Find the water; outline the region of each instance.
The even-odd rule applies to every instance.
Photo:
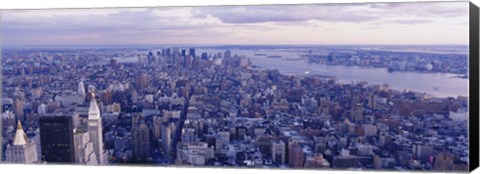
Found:
[[[468,79],[458,78],[459,74],[443,73],[429,73],[407,72],[389,72],[383,68],[369,68],[353,66],[314,64],[310,64],[303,60],[291,61],[284,58],[298,58],[300,53],[289,50],[242,50],[232,49],[232,54],[244,55],[249,58],[253,65],[260,66],[269,69],[276,69],[285,74],[304,74],[305,71],[309,71],[310,74],[317,75],[334,76],[342,83],[349,83],[353,81],[365,81],[371,84],[389,84],[394,89],[403,91],[406,90],[429,93],[437,97],[447,97],[468,96],[468,89],[469,83]],[[206,52],[210,54],[216,54],[225,50],[215,49],[199,49],[198,52]],[[258,53],[273,55],[279,55],[283,58],[268,58],[264,56],[254,56]]]

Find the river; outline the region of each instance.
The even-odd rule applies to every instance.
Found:
[[[462,78],[458,78],[459,74],[443,73],[430,73],[408,72],[389,72],[384,68],[370,68],[354,66],[315,64],[310,64],[303,60],[287,60],[284,58],[297,58],[299,53],[285,50],[257,50],[231,49],[232,55],[244,55],[249,58],[253,65],[259,66],[263,68],[272,69],[276,69],[285,74],[302,74],[306,71],[313,75],[318,75],[333,76],[337,78],[340,83],[349,83],[353,81],[365,81],[371,84],[389,84],[394,89],[403,91],[406,90],[429,93],[437,97],[447,97],[468,96],[469,80]],[[197,49],[198,53],[206,52],[210,54],[215,54],[219,52],[224,52],[224,50],[216,49]],[[280,55],[283,58],[268,58],[265,56],[259,56],[254,54]]]

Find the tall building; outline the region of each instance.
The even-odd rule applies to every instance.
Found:
[[[90,102],[90,105],[88,113],[88,131],[90,135],[91,142],[92,142],[94,146],[94,150],[97,157],[98,162],[100,165],[105,164],[106,164],[105,153],[103,147],[104,147],[103,142],[103,134],[102,119],[101,121],[100,111],[95,98],[95,94],[91,93],[92,98]]]
[[[153,117],[153,125],[152,130],[154,139],[161,139],[161,129],[162,121],[162,117],[158,116],[154,116],[156,117]]]
[[[183,49],[181,51],[181,56],[184,57],[186,56],[186,51],[187,50]]]
[[[132,154],[133,158],[139,161],[142,161],[146,160],[151,157],[150,152],[150,134],[149,129],[146,124],[142,121],[139,125],[135,126],[132,131]]]
[[[182,136],[181,138],[183,143],[195,142],[195,129],[193,128],[186,128],[182,129]]]
[[[280,164],[284,164],[285,162],[285,144],[284,142],[280,140],[281,141],[272,141],[272,147],[271,151],[272,157],[272,161],[274,161]]]
[[[43,103],[39,105],[37,109],[37,113],[40,115],[43,115],[47,113],[47,108],[45,104]]]
[[[208,58],[208,54],[205,52],[201,54],[201,59],[203,60],[207,60]]]
[[[175,124],[172,122],[168,123],[163,123],[161,128],[162,140],[162,146],[163,150],[167,153],[171,153],[173,148],[172,147],[172,141],[174,130]]]
[[[142,74],[137,75],[136,80],[136,88],[140,90],[146,88],[148,84],[148,79],[147,75],[142,73]]]
[[[29,140],[26,135],[24,131],[20,122],[21,121],[18,121],[17,128],[14,140],[12,145],[7,145],[6,150],[6,162],[9,163],[16,163],[29,164],[34,163],[38,161],[38,157],[37,148],[36,142],[32,141]]]
[[[231,52],[232,51],[228,50],[224,52],[224,56],[222,56],[226,59],[232,58],[231,57]]]
[[[93,165],[99,164],[96,157],[96,153],[95,155],[94,150],[93,144],[90,140],[90,134],[86,131],[76,131],[74,135],[75,156],[75,162],[80,164]]]
[[[42,155],[41,160],[46,162],[57,163],[74,163],[75,161],[74,149],[73,134],[73,125],[71,116],[44,116],[39,119],[40,129],[40,138]]]
[[[215,149],[218,153],[219,152],[223,149],[223,146],[225,146],[229,144],[230,142],[230,132],[228,131],[222,130],[224,131],[218,131],[218,137],[216,141]]]
[[[136,90],[132,90],[131,95],[131,97],[132,103],[136,103],[138,100],[138,94]]]
[[[83,81],[80,81],[78,85],[78,88],[77,93],[82,96],[86,96],[85,86],[84,85]]]
[[[351,111],[352,119],[355,122],[360,122],[364,120],[363,109],[363,108],[362,104],[358,103],[357,103],[355,104],[354,104]]]
[[[20,99],[15,99],[14,107],[15,111],[15,116],[16,114],[17,118],[22,118],[23,120],[25,105],[25,101]]]
[[[118,64],[117,60],[112,58],[110,61],[110,64],[113,69],[118,69]]]
[[[447,152],[439,152],[435,157],[435,159],[433,169],[435,170],[444,171],[453,170],[454,166],[454,159],[453,155]]]
[[[197,58],[196,57],[195,49],[194,48],[190,48],[189,50],[189,54],[192,58],[193,59]]]
[[[105,105],[109,105],[113,103],[112,92],[108,90],[104,90],[102,93],[101,97],[102,101],[103,104]]]
[[[304,166],[304,164],[305,156],[301,147],[297,142],[290,142],[289,145],[289,163],[290,167],[295,168],[303,168]]]
[[[369,96],[368,103],[368,105],[371,109],[376,110],[377,108],[377,97],[374,93],[373,95]]]

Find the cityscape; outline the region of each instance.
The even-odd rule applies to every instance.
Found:
[[[297,37],[299,43],[287,44],[263,44],[246,39],[246,45],[231,34],[221,35],[225,41],[231,36],[235,42],[221,44],[193,39],[184,43],[159,45],[126,40],[118,44],[95,44],[71,43],[72,39],[42,31],[34,37],[21,28],[31,27],[29,22],[13,22],[15,18],[24,19],[11,13],[2,17],[4,26],[5,44],[2,48],[2,124],[1,163],[45,164],[172,166],[200,166],[228,168],[268,168],[329,170],[327,169],[468,171],[468,45],[445,41],[440,44],[378,44],[366,41],[362,44],[321,44],[301,43],[305,38]],[[251,22],[249,17],[234,19],[220,16],[236,10],[219,7],[190,9],[192,20],[203,19],[199,13],[204,11],[209,22],[214,14],[225,23],[236,22],[237,28],[277,18],[260,19]],[[77,40],[87,37],[70,28],[57,31]],[[262,14],[263,6],[246,6],[242,7]],[[384,8],[385,4],[363,4],[370,8]],[[167,43],[168,37],[163,37],[166,44],[189,37],[180,36]],[[283,23],[294,19],[274,21],[275,25],[294,25]],[[305,5],[322,9],[335,7],[326,5]],[[204,35],[210,35],[205,29],[194,28]],[[326,19],[307,16],[305,21]],[[436,3],[441,7],[451,7],[449,3]],[[404,3],[406,8],[422,4]],[[467,7],[468,3],[459,2],[454,4]],[[53,14],[41,20],[57,17]],[[69,14],[73,21],[77,14]],[[63,24],[45,22],[53,26]],[[102,36],[95,41],[102,42]]]

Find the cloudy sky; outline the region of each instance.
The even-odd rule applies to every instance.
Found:
[[[230,6],[184,7],[133,8],[41,10],[25,10],[3,11],[1,15],[2,43],[6,45],[72,45],[76,44],[87,45],[116,44],[468,44],[468,2],[424,2],[422,3],[384,3],[362,4],[340,4],[253,6]]]

